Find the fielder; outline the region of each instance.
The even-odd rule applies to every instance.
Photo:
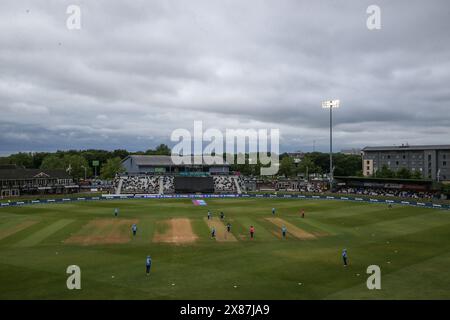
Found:
[[[347,249],[343,249],[342,255],[344,266],[345,267],[347,267],[348,263],[347,262],[348,260]]]
[[[253,226],[251,226],[250,229],[250,236],[252,240],[254,238],[254,234],[255,230]]]
[[[274,208],[272,208],[272,215],[275,215],[276,209]]]
[[[132,229],[133,236],[136,236],[137,230],[137,225],[135,224],[133,224],[131,229]]]
[[[211,213],[212,212],[208,211],[208,215],[207,216],[209,221],[211,218]]]
[[[120,209],[116,208],[114,210],[114,215],[117,217],[119,214],[119,210]]]
[[[282,236],[284,240],[286,237],[287,230],[286,226],[283,225],[282,230]]]
[[[148,277],[149,275],[152,263],[151,257],[149,256],[147,256],[146,261],[146,273]]]

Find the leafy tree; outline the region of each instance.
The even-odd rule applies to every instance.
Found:
[[[33,161],[32,167],[35,168],[39,168],[41,165],[44,158],[50,154],[51,153],[45,152],[37,152],[32,155]]]
[[[383,165],[383,167],[375,173],[375,177],[380,178],[393,178],[395,177],[395,173],[386,166],[388,165]]]
[[[450,197],[450,184],[443,184],[442,187],[442,193],[445,194]]]
[[[85,158],[80,155],[76,154],[67,154],[61,157],[55,154],[51,154],[43,159],[40,169],[55,169],[68,170],[71,176],[75,178],[83,178],[85,173],[85,169],[86,167],[88,176],[91,176],[91,171]]]
[[[118,149],[114,150],[111,154],[111,155],[113,158],[120,157],[118,158],[123,159],[127,157],[130,153],[126,150],[121,149]]]
[[[125,170],[122,165],[121,161],[122,160],[118,157],[110,159],[109,159],[102,165],[101,170],[101,178],[104,179],[112,179],[118,173],[123,173]]]
[[[318,167],[309,157],[305,156],[303,160],[300,163],[297,168],[297,173],[301,173],[305,175],[310,174],[321,172],[321,168]]]
[[[335,168],[334,175],[339,176],[354,176],[358,174],[361,169],[361,165],[362,161],[361,156],[357,155],[347,155],[340,153],[333,155],[333,160]]]
[[[157,155],[169,155],[171,154],[171,150],[168,146],[164,144],[160,144],[155,150]]]
[[[155,150],[151,149],[150,149],[146,151],[145,152],[146,155],[169,155],[171,154],[171,150],[168,146],[164,144],[160,144]]]
[[[288,156],[284,156],[286,157],[283,157],[280,163],[279,172],[279,174],[284,175],[287,177],[291,176],[293,175],[295,171],[295,167],[294,162],[292,158]]]
[[[31,153],[19,152],[21,153],[14,154],[9,157],[10,158],[10,162],[11,164],[15,164],[18,166],[22,166],[26,168],[33,168],[33,157]]]
[[[307,157],[312,160],[312,161],[317,167],[317,173],[329,172],[329,154],[317,152],[308,153],[308,154],[304,156]]]
[[[55,154],[50,154],[44,158],[40,166],[41,169],[64,169],[64,163],[62,157],[59,156]]]
[[[421,172],[419,171],[413,171],[411,174],[411,179],[422,179],[423,177]]]
[[[85,169],[83,168],[86,168],[88,174],[90,175],[91,171],[85,158],[80,155],[75,154],[73,155],[68,155],[64,156],[63,160],[65,164],[66,169],[70,167],[71,168],[70,173],[72,177],[77,178],[84,178],[85,173]]]
[[[407,168],[403,167],[397,171],[396,176],[397,178],[404,179],[410,179],[411,177],[411,172]]]

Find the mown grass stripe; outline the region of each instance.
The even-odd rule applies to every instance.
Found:
[[[382,267],[381,290],[368,290],[365,282],[339,290],[325,297],[325,299],[346,299],[350,296],[354,299],[385,299],[389,298],[400,299],[414,299],[417,294],[415,290],[419,284],[421,292],[433,296],[438,296],[445,299],[450,299],[450,293],[448,289],[450,282],[449,277],[442,277],[439,271],[448,266],[450,259],[450,253],[441,253],[433,257],[425,259],[422,261],[404,266],[390,272],[386,272]],[[409,275],[415,275],[414,281],[404,281]],[[427,270],[426,274],[422,270]]]
[[[1,240],[10,236],[31,226],[36,223],[38,222],[33,220],[31,220],[21,219],[17,221],[11,221],[6,223],[1,226],[0,231],[0,240]]]
[[[63,228],[69,224],[75,221],[76,220],[68,219],[61,219],[38,231],[34,233],[22,240],[15,244],[15,246],[20,247],[24,247],[36,245],[54,233]]]
[[[277,239],[275,235],[270,232],[260,223],[255,219],[241,216],[235,219],[241,226],[241,228],[239,231],[239,235],[237,238],[240,240],[250,240],[250,236],[249,231],[251,225],[255,228],[255,240],[272,240]]]

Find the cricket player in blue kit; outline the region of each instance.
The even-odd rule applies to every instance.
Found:
[[[152,263],[151,257],[149,256],[147,256],[146,261],[146,273],[148,277],[149,275]]]
[[[345,268],[348,264],[347,263],[348,258],[347,253],[347,249],[343,249],[342,255],[344,266]]]
[[[132,230],[133,236],[136,236],[137,229],[137,225],[135,224],[132,225]]]
[[[286,226],[283,226],[282,229],[282,237],[285,238],[286,238],[287,229]]]

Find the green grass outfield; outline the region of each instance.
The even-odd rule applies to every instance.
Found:
[[[390,209],[386,205],[340,201],[253,198],[249,199],[206,199],[208,207],[194,206],[190,199],[162,199],[93,201],[0,208],[0,299],[450,299],[450,211],[397,205]],[[197,237],[196,242],[180,245],[153,241],[155,234],[165,232],[168,226],[162,222],[171,218],[188,218]],[[217,241],[210,238],[208,226],[204,220],[209,208],[216,218],[221,210],[226,214],[225,222],[232,222],[232,232],[237,241]],[[277,208],[276,216],[307,233],[316,235],[316,239],[302,240],[289,235],[287,239],[281,240],[279,227],[264,218],[272,218],[271,207]],[[112,244],[81,244],[65,241],[73,236],[115,236],[114,232],[126,232],[126,243]],[[380,265],[382,290],[368,290],[366,286],[366,268],[370,265]],[[107,220],[138,220],[138,235],[133,240],[128,226],[95,228],[97,222]],[[81,290],[68,290],[66,268],[74,264],[81,268]],[[152,256],[153,264],[150,277],[145,276],[145,258],[148,253]],[[348,249],[350,264],[347,268],[342,267],[341,252],[344,247]],[[256,228],[255,239],[251,241],[246,233],[251,224]],[[116,207],[120,208],[120,216],[114,219],[112,210]],[[306,209],[306,219],[299,217],[299,208]]]

